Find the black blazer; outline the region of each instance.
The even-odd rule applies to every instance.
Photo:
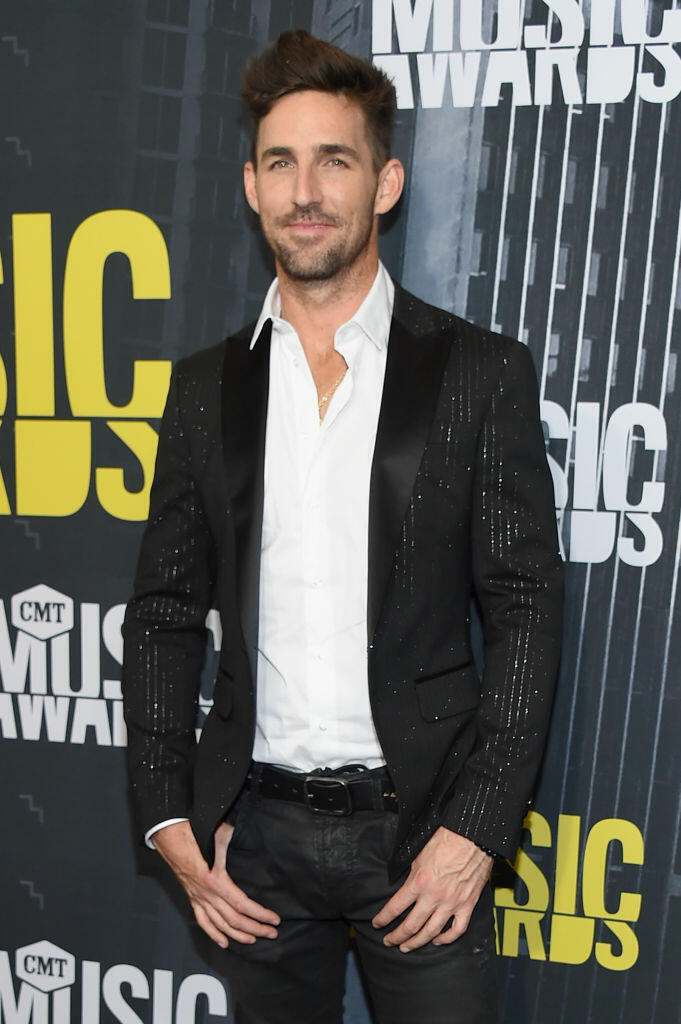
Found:
[[[370,697],[375,725],[399,798],[399,825],[389,869],[393,879],[403,871],[440,823],[503,855],[513,857],[543,749],[559,657],[563,568],[558,552],[553,492],[538,411],[536,377],[528,349],[427,305],[397,287],[370,486],[367,638]],[[188,816],[204,857],[212,861],[214,830],[228,812],[242,786],[251,758],[254,734],[259,572],[270,321],[251,351],[251,325],[218,346],[184,359],[175,366],[162,425],[148,522],[142,544],[134,592],[125,617],[124,694],[132,797],[142,832],[170,817]],[[221,611],[223,640],[213,706],[196,747],[194,723],[206,634],[204,620],[211,606]],[[484,634],[484,670],[481,681],[473,664],[470,642],[470,603],[476,595]]]

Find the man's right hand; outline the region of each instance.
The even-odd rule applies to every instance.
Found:
[[[215,861],[211,870],[203,857],[187,820],[164,827],[155,833],[152,841],[177,877],[188,895],[197,922],[207,935],[223,948],[227,948],[229,937],[241,943],[254,943],[257,937],[277,938],[276,926],[280,923],[279,915],[252,900],[233,882],[226,869],[226,853],[233,831],[233,825],[222,822],[215,833]]]

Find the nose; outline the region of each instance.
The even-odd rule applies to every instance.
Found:
[[[304,207],[319,203],[321,202],[321,192],[319,178],[314,165],[305,164],[304,166],[301,162],[298,166],[296,174],[293,201],[299,207]]]

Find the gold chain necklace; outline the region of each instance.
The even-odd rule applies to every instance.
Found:
[[[343,379],[347,371],[347,365],[342,373],[332,386],[318,401],[318,408],[320,420],[320,426],[323,419],[322,414],[322,410],[324,406],[330,399],[333,395]]]

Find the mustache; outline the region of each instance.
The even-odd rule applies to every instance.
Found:
[[[280,227],[285,227],[295,223],[315,223],[330,226],[336,226],[340,223],[338,218],[321,210],[317,204],[310,204],[303,207],[297,207],[288,215],[278,218],[278,223]]]

